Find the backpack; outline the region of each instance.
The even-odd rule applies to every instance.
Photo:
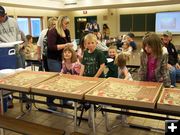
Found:
[[[48,29],[44,37],[43,42],[43,52],[42,52],[44,56],[48,57],[47,56],[47,52],[48,46]]]

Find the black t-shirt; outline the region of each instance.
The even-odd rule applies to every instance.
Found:
[[[65,44],[71,42],[70,33],[68,29],[64,30],[66,37],[62,37],[58,34],[56,29],[54,28],[48,31],[48,46],[47,53],[47,57],[51,59],[62,61],[62,55],[63,49],[59,50],[57,50],[57,45],[60,44]]]
[[[85,67],[84,74],[84,76],[88,76],[91,77],[95,76],[95,75],[99,69],[101,64],[105,63],[106,62],[105,57],[102,51],[95,49],[93,53],[89,53],[88,50],[85,51],[83,57],[82,63]],[[98,77],[104,77],[104,73],[103,73]]]

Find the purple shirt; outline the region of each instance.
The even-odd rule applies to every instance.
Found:
[[[150,55],[148,56],[147,67],[147,81],[154,81],[152,82],[156,81],[155,74],[155,72],[157,61],[158,60]]]

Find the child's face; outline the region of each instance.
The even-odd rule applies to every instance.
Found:
[[[153,50],[152,52],[152,46],[151,48],[148,44],[145,46],[145,50],[148,54],[152,54]]]
[[[95,47],[96,49],[97,42],[92,40],[88,40],[85,42],[85,46],[88,50],[89,48],[89,51],[94,51]]]
[[[64,59],[66,60],[70,60],[72,58],[72,54],[70,50],[69,52],[68,50],[64,52]]]
[[[128,43],[124,42],[123,44],[123,48],[126,49],[129,47]]]
[[[116,54],[117,54],[115,49],[109,49],[108,52],[109,57],[114,58],[115,58]]]

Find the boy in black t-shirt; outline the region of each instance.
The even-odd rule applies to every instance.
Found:
[[[96,49],[97,43],[97,37],[93,34],[90,33],[86,35],[84,39],[85,45],[87,48],[87,49],[84,53],[82,63],[80,74],[80,75],[92,77],[102,77],[100,78],[104,77],[104,73],[103,73],[105,65],[105,57],[102,51]]]

